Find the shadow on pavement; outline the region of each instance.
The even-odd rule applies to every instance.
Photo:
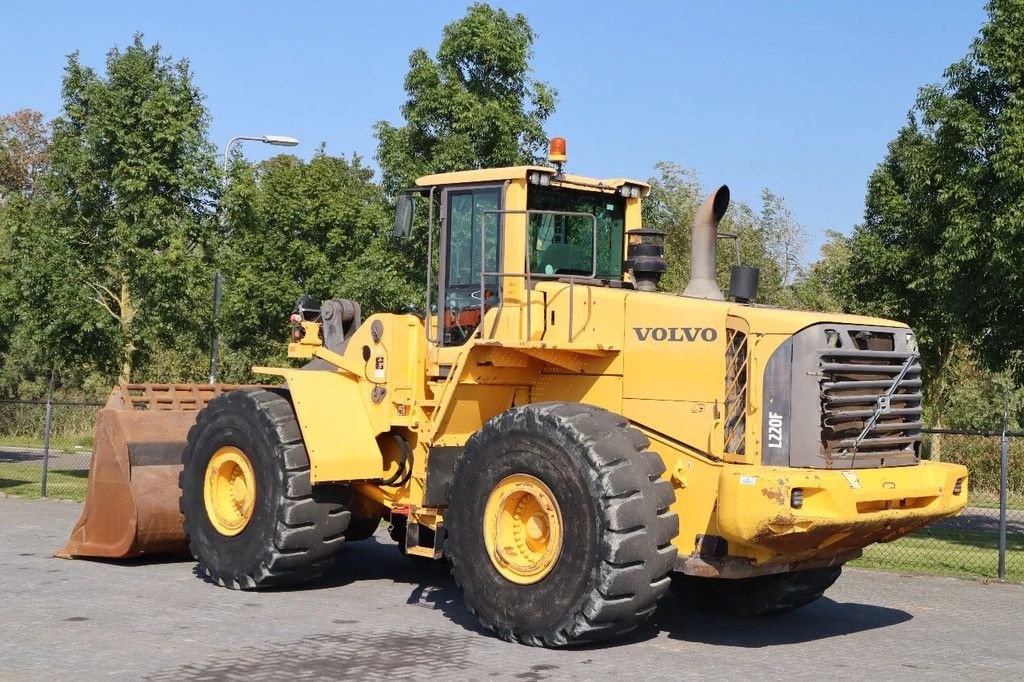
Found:
[[[465,607],[461,592],[455,584],[447,561],[439,561],[403,555],[393,541],[379,537],[374,537],[364,541],[351,543],[344,546],[333,567],[318,581],[303,587],[307,589],[324,589],[344,586],[364,580],[390,580],[395,583],[413,585],[412,589],[405,604],[439,610],[453,622],[475,633],[481,634],[487,632],[479,624],[475,616],[469,613]]]
[[[836,602],[826,596],[801,609],[782,615],[745,618],[705,613],[690,608],[669,594],[652,619],[652,625],[659,630],[667,632],[671,639],[713,645],[753,648],[813,641],[891,626],[911,620],[913,616],[905,611],[876,605]]]
[[[107,565],[112,567],[125,568],[132,568],[141,566],[158,565],[190,562],[194,563],[194,559],[190,556],[183,555],[163,554],[154,554],[125,559],[121,559],[94,557],[76,557],[69,560],[94,563]]]
[[[741,618],[701,612],[690,608],[670,594],[663,601],[649,623],[622,639],[595,646],[603,648],[628,645],[653,638],[663,631],[672,639],[714,645],[753,648],[813,641],[896,625],[911,620],[914,616],[902,610],[867,604],[837,602],[826,597],[795,612],[776,616]],[[489,634],[467,610],[460,591],[452,580],[447,562],[402,556],[392,541],[375,537],[346,547],[331,570],[320,580],[304,589],[321,589],[344,586],[361,580],[388,579],[413,586],[406,604],[439,610],[452,622],[474,633]]]
[[[813,641],[891,626],[911,620],[913,616],[902,610],[867,604],[841,603],[825,597],[795,612],[777,616],[742,618],[701,612],[693,609],[669,593],[650,622],[622,639],[581,648],[605,648],[630,645],[656,637],[662,633],[675,640],[712,645],[753,648]],[[462,595],[452,579],[447,562],[403,556],[391,539],[379,535],[364,541],[346,544],[331,567],[320,579],[293,589],[312,591],[356,585],[361,581],[384,580],[411,586],[405,605],[438,610],[453,623],[474,634],[490,635],[466,609]],[[88,559],[94,562],[123,567],[191,561],[191,558],[176,556],[150,556],[126,560]],[[206,579],[195,571],[198,578]]]

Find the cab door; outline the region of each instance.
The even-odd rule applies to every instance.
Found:
[[[499,305],[501,301],[499,279],[493,275],[482,278],[482,272],[500,272],[502,247],[501,216],[490,212],[503,210],[503,184],[446,187],[441,195],[440,243],[436,298],[437,303],[436,334],[430,347],[430,370],[436,376],[445,376],[468,340],[474,336],[480,324],[481,302],[485,309]]]

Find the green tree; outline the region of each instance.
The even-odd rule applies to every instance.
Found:
[[[1020,350],[1024,341],[1024,276],[1019,265],[1024,259],[1024,95],[1024,1],[994,0],[987,5],[989,18],[965,58],[946,69],[944,82],[921,88],[914,108],[869,181],[864,224],[854,230],[850,274],[853,292],[864,309],[909,322],[918,332],[921,342],[928,410],[934,423],[942,425],[945,400],[957,359],[968,348],[992,370],[1012,369],[1019,381],[1024,375]]]
[[[212,148],[206,139],[208,116],[187,62],[161,55],[159,44],[147,47],[139,34],[126,50],[115,48],[107,54],[105,76],[81,64],[77,54],[69,55],[62,86],[63,111],[54,124],[45,189],[36,210],[16,227],[12,241],[18,263],[23,309],[37,320],[36,332],[52,359],[92,366],[125,382],[133,379],[159,348],[174,348],[183,357],[178,372],[201,376],[209,282],[206,249],[214,225],[212,208],[218,176]]]
[[[793,294],[795,307],[806,310],[849,313],[859,308],[851,292],[850,273],[851,245],[849,237],[833,230],[826,230],[826,240],[822,246],[818,260],[806,267],[801,267],[794,283]]]
[[[236,159],[226,200],[228,227],[224,237],[221,267],[225,280],[221,322],[225,381],[249,381],[251,365],[284,362],[289,318],[298,297],[306,293],[318,298],[344,297],[359,301],[364,315],[417,302],[423,295],[407,283],[408,264],[400,252],[392,248],[390,209],[370,170],[355,156],[351,160],[327,155],[321,147],[308,164],[291,155],[280,155],[253,166]]]
[[[941,151],[932,137],[921,129],[914,117],[890,145],[886,159],[869,178],[865,222],[856,227],[852,238],[849,274],[852,293],[858,302],[859,311],[907,322],[916,330],[921,351],[921,361],[926,381],[926,408],[936,424],[941,425],[948,371],[955,350],[969,338],[964,316],[957,313],[961,293],[956,290],[965,264],[963,246],[952,234],[949,221],[955,221],[949,195],[937,189],[937,163],[941,163]]]
[[[943,83],[922,88],[908,123],[892,143],[888,155],[869,186],[868,211],[874,221],[863,230],[886,255],[895,251],[894,259],[915,257],[909,264],[923,268],[920,278],[927,279],[902,296],[897,290],[891,294],[931,336],[967,340],[991,369],[1011,368],[1024,378],[1019,359],[1024,336],[1024,276],[1019,265],[1024,257],[1024,55],[1024,3],[1020,0],[993,0],[987,7],[989,17],[967,56],[947,69]]]
[[[766,189],[762,192],[762,205],[759,212],[744,202],[734,200],[719,226],[719,233],[737,234],[742,264],[760,268],[759,301],[776,305],[792,305],[791,281],[796,275],[804,229],[794,220],[783,199]],[[652,190],[644,205],[643,224],[666,232],[665,251],[669,267],[661,283],[661,288],[668,291],[682,291],[689,279],[691,234],[694,215],[710,190],[704,188],[695,172],[670,162],[659,162],[656,166],[657,175],[649,180]],[[731,268],[736,262],[736,251],[733,242],[718,240],[718,281],[723,290],[727,290]]]
[[[17,261],[12,245],[16,226],[24,222],[41,175],[46,171],[48,160],[49,127],[40,112],[22,109],[0,117],[0,376],[0,392],[11,389],[10,382],[3,380],[19,374],[13,367],[8,371],[6,358],[17,329],[18,312]]]
[[[410,185],[416,177],[431,173],[532,163],[540,160],[548,139],[542,127],[555,108],[556,93],[550,86],[530,78],[530,63],[535,35],[523,14],[512,15],[479,2],[469,7],[466,16],[446,26],[435,59],[422,48],[411,53],[405,84],[407,99],[401,110],[405,123],[398,127],[382,120],[375,125],[379,143],[376,157],[382,170],[385,190],[390,194]]]

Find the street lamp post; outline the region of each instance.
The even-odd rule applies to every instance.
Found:
[[[273,135],[264,135],[262,136],[236,136],[231,138],[225,146],[223,159],[222,174],[222,197],[228,186],[228,169],[231,147],[235,144],[242,141],[254,141],[277,146],[295,146],[299,144],[299,140],[293,137]],[[221,296],[221,275],[218,270],[215,275],[212,325],[213,335],[210,360],[209,377],[209,384],[215,384],[217,380],[217,364],[219,352],[219,335],[217,326]],[[219,221],[222,228],[227,228],[227,208],[221,203],[219,214]]]

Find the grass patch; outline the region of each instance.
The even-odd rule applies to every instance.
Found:
[[[41,498],[41,486],[42,466],[37,463],[26,464],[18,463],[0,463],[0,492],[10,495],[32,499]],[[49,468],[47,480],[47,497],[58,499],[66,499],[81,502],[86,497],[88,471],[84,469],[71,469]]]
[[[997,577],[998,551],[998,535],[973,531],[958,531],[939,528],[927,528],[890,543],[875,544],[865,548],[863,557],[850,564],[854,566],[978,578],[993,578]],[[1008,580],[1024,581],[1024,536],[1009,534],[1007,538],[1006,568]]]

